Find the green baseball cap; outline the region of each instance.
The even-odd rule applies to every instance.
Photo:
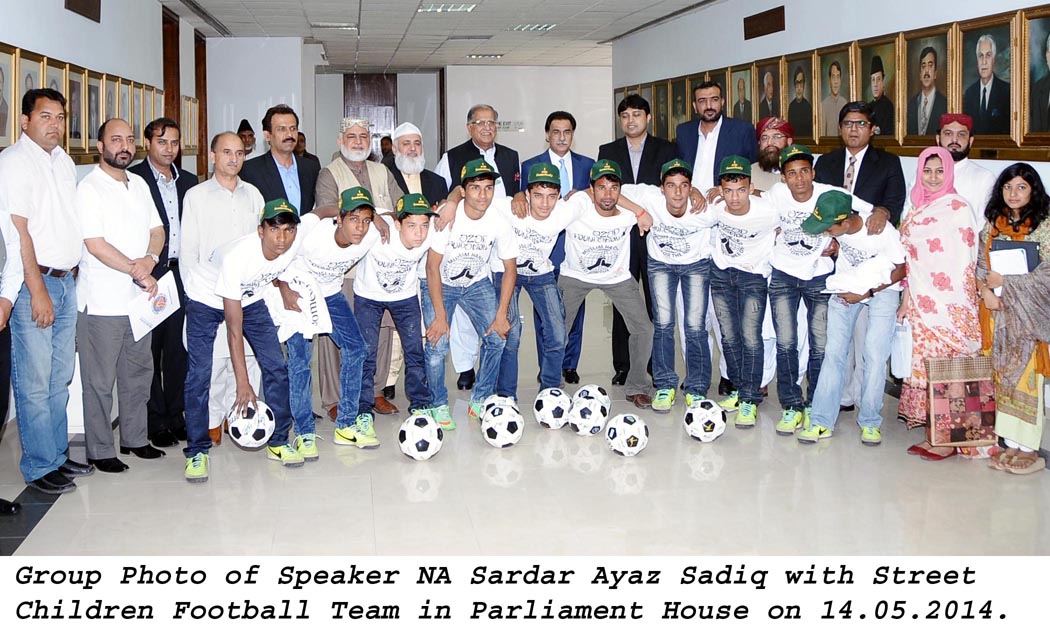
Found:
[[[661,168],[661,181],[670,170],[677,169],[683,170],[688,173],[691,178],[692,174],[692,166],[687,162],[677,159],[665,163]]]
[[[818,198],[813,211],[801,224],[801,229],[808,234],[817,235],[821,234],[834,225],[848,218],[852,212],[852,196],[845,192],[837,190],[823,192]]]
[[[402,196],[397,202],[396,207],[397,219],[401,220],[409,215],[425,215],[432,216],[436,215],[426,198],[422,194],[414,193],[410,193]]]
[[[812,167],[814,160],[813,155],[809,148],[803,145],[797,144],[791,144],[780,153],[780,162],[781,169],[788,162],[799,159],[807,159]]]
[[[719,177],[733,175],[745,176],[750,178],[751,174],[751,163],[744,157],[737,155],[731,155],[724,158],[720,164],[719,173]]]
[[[499,179],[500,175],[496,172],[495,168],[486,162],[484,158],[479,158],[468,162],[464,165],[461,171],[460,180],[461,184],[469,179],[481,176],[485,176],[490,177],[494,180]]]
[[[267,201],[264,205],[260,222],[271,219],[282,213],[292,213],[298,220],[299,213],[295,206],[283,198]]]
[[[340,210],[350,212],[362,207],[371,207],[374,211],[375,207],[372,198],[368,190],[359,186],[355,186],[343,191],[340,197]]]
[[[528,175],[527,185],[539,183],[546,183],[558,186],[561,185],[559,168],[549,163],[541,162],[531,166]]]
[[[622,181],[622,174],[619,165],[614,161],[604,159],[594,163],[590,172],[590,180],[592,183],[603,177],[613,177],[618,181]]]

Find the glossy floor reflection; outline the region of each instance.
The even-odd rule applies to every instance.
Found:
[[[320,422],[321,460],[299,469],[286,469],[259,453],[240,451],[228,442],[213,450],[210,482],[192,486],[182,479],[182,453],[171,448],[163,460],[126,459],[130,472],[79,479],[77,492],[60,497],[16,551],[17,555],[100,554],[782,554],[1050,554],[1050,473],[1021,478],[988,469],[984,462],[956,458],[934,465],[904,453],[922,435],[894,424],[896,401],[887,396],[885,437],[881,448],[862,447],[854,413],[844,414],[834,438],[808,447],[772,432],[780,411],[774,395],[762,405],[754,431],[729,430],[712,445],[689,440],[682,427],[683,400],[667,415],[641,412],[650,427],[649,447],[633,459],[614,455],[600,438],[578,437],[567,429],[549,432],[530,423],[520,444],[501,451],[488,446],[466,414],[468,393],[456,391],[450,363],[448,373],[459,429],[449,434],[441,452],[426,464],[402,456],[394,440],[401,418],[379,416],[376,427],[383,446],[371,452],[331,444],[331,422]],[[610,388],[610,310],[591,294],[581,378]],[[10,425],[0,445],[0,497],[13,498],[24,489],[17,468],[17,429]],[[521,404],[529,405],[536,391],[531,318],[523,336]],[[634,411],[617,390],[612,413]],[[406,408],[401,386],[395,403]]]

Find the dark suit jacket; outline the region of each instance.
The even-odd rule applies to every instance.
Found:
[[[759,120],[772,116],[779,116],[779,103],[775,100],[771,103],[764,98],[759,102]]]
[[[1030,99],[1030,128],[1031,132],[1050,132],[1050,74],[1036,81],[1031,90]]]
[[[128,168],[129,171],[143,178],[149,187],[154,202],[165,231],[165,241],[161,251],[158,255],[159,260],[153,271],[152,275],[156,278],[164,275],[168,270],[169,226],[169,221],[165,207],[157,184],[147,159]],[[178,176],[176,180],[176,187],[178,199],[178,215],[180,222],[182,218],[184,195],[189,189],[198,184],[198,177],[186,170],[178,170]]]
[[[908,107],[906,127],[906,133],[910,135],[922,134],[931,135],[936,134],[939,128],[941,116],[947,113],[947,100],[945,95],[939,91],[936,92],[927,129],[924,133],[918,131],[919,121],[919,112],[921,108],[922,94],[921,89],[908,103]]]
[[[732,115],[730,117],[753,124],[753,113],[752,102],[749,100],[745,100],[742,106],[739,101],[733,101]]]
[[[813,108],[811,102],[804,98],[801,101],[793,99],[789,102],[787,119],[793,128],[796,138],[807,138],[813,136]]]
[[[598,160],[607,159],[617,162],[621,168],[623,183],[638,184],[660,185],[660,170],[664,163],[676,159],[675,145],[664,139],[648,135],[644,143],[639,168],[639,174],[635,176],[631,162],[626,137],[614,141],[600,146],[598,156]]]
[[[981,95],[980,80],[976,81],[966,89],[963,99],[963,112],[972,116],[974,120],[973,135],[992,134],[1010,134],[1011,103],[1010,105],[1011,88],[1010,83],[1006,82],[995,76],[992,83],[988,98],[987,110],[982,111],[980,107]]]
[[[445,180],[439,175],[429,170],[424,169],[420,176],[420,181],[423,195],[432,206],[447,198],[448,194],[448,190]],[[409,193],[409,189],[402,173],[396,166],[392,160],[388,168],[403,193]]]
[[[886,208],[890,212],[892,224],[898,225],[906,199],[906,187],[899,157],[893,154],[869,145],[861,164],[854,187],[854,195],[873,205]],[[843,188],[847,152],[845,148],[840,148],[818,157],[815,167],[815,181]]]
[[[875,123],[879,130],[879,134],[883,136],[892,137],[895,133],[895,108],[893,102],[883,93],[879,98],[869,103],[874,113]]]
[[[734,154],[744,156],[751,164],[757,160],[757,141],[755,129],[750,123],[731,118],[723,117],[715,153],[714,170],[713,180],[717,186],[719,165],[724,158]],[[694,119],[678,126],[676,130],[676,141],[678,158],[691,164],[695,161],[698,145],[699,131],[699,120]]]
[[[272,152],[256,157],[245,162],[240,173],[240,178],[258,188],[265,201],[269,201],[279,198],[288,198]],[[316,182],[321,169],[319,162],[306,158],[296,157],[301,196],[300,214],[304,214],[314,209]]]
[[[577,190],[587,189],[590,184],[590,171],[594,163],[594,159],[570,151],[570,155],[573,177],[572,189]],[[546,151],[536,156],[528,159],[523,162],[521,166],[521,176],[523,184],[527,185],[528,174],[531,167],[537,163],[550,161],[549,153]],[[563,196],[568,193],[562,193]]]

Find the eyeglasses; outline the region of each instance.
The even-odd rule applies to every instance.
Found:
[[[870,122],[861,120],[845,120],[841,122],[840,126],[847,129],[854,128],[864,129],[870,126]]]
[[[470,122],[469,121],[470,125],[475,126],[481,128],[494,128],[497,126],[498,122],[494,120],[475,120]]]
[[[760,138],[761,143],[775,142],[779,142],[787,138],[784,134],[776,133],[771,135],[763,134]]]

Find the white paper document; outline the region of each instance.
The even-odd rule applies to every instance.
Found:
[[[141,293],[129,304],[129,317],[134,339],[138,341],[176,311],[180,306],[179,296],[173,272],[169,271],[157,281],[158,285],[158,294],[152,298],[145,292]]]
[[[991,250],[989,256],[989,269],[1002,275],[1019,275],[1028,273],[1028,265],[1025,249],[1005,249],[1003,250]],[[998,287],[993,290],[997,297],[1002,295],[1002,287]]]

